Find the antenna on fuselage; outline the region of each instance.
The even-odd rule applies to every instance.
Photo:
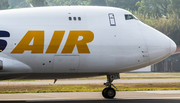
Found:
[[[30,3],[31,8],[35,7]]]

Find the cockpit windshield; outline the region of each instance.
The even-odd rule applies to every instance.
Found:
[[[134,16],[130,14],[125,14],[125,18],[126,20],[130,20],[135,19],[136,20],[138,19]]]

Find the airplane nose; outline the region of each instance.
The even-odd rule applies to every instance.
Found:
[[[172,40],[168,37],[162,33],[154,29],[153,28],[142,23],[141,23],[140,27],[145,39],[148,50],[149,57],[150,63],[151,64],[153,64],[161,61],[165,59],[175,52],[175,51],[177,47],[174,41]]]
[[[170,50],[170,54],[172,54],[176,51],[177,47],[177,46],[174,41],[173,42],[170,38],[170,43],[171,47]]]

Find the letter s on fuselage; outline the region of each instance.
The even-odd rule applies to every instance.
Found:
[[[7,45],[7,41],[6,40],[0,39],[0,52],[1,52],[5,49]],[[10,33],[6,31],[0,31],[0,36],[1,38],[4,37],[10,37]]]
[[[12,54],[21,54],[25,52],[23,51],[33,51],[30,53],[35,54],[44,53],[44,31],[28,31],[26,34],[19,43],[14,49],[11,53]],[[79,53],[88,54],[90,53],[89,47],[88,49],[87,43],[93,42],[94,36],[93,32],[89,31],[70,31],[68,38],[63,50],[62,49],[62,53],[72,53],[76,45]],[[47,50],[46,53],[49,53],[56,54],[58,50],[62,40],[64,36],[65,31],[55,31],[52,38]],[[82,40],[78,40],[78,39],[81,35],[83,38]],[[33,45],[30,45],[30,43],[33,39]]]

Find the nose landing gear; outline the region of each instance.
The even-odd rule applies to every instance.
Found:
[[[107,87],[102,91],[102,94],[104,98],[107,98],[107,99],[113,99],[115,96],[116,95],[116,90],[118,89],[112,84],[113,80],[115,80],[115,79],[120,79],[120,77],[119,74],[107,75],[107,82],[103,84]],[[111,87],[113,86],[114,88]],[[114,89],[115,88],[115,89]]]

